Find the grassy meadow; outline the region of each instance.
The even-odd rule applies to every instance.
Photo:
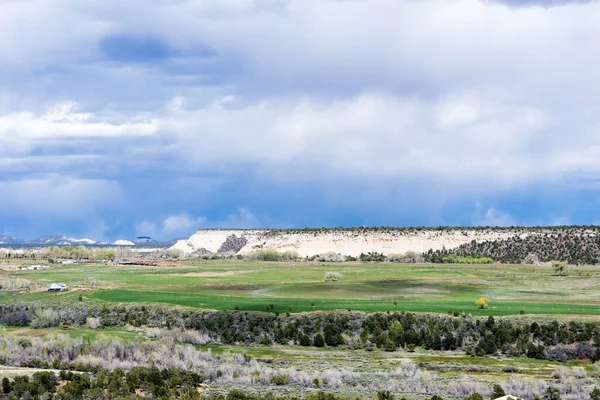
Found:
[[[0,280],[20,278],[35,282],[41,289],[28,291],[0,291],[0,302],[18,302],[39,301],[43,303],[78,302],[81,295],[84,302],[113,303],[160,303],[207,309],[265,310],[272,304],[274,312],[300,312],[316,310],[391,311],[438,312],[458,311],[478,315],[517,315],[522,310],[529,315],[600,315],[600,266],[579,267],[565,277],[554,276],[551,268],[542,266],[506,265],[407,264],[387,263],[346,263],[330,264],[308,263],[278,263],[235,261],[188,261],[156,267],[105,265],[100,264],[55,266],[43,271],[24,271],[8,270],[0,271]],[[71,288],[70,292],[56,294],[46,292],[43,287],[52,282],[66,282]],[[344,277],[337,282],[325,282],[324,277],[328,271],[339,271]],[[489,308],[481,310],[474,303],[480,297],[489,298]],[[97,281],[97,290],[88,290],[90,277]]]
[[[30,290],[0,290],[0,304],[37,303],[41,305],[91,304],[112,307],[121,303],[154,304],[223,310],[258,310],[282,313],[327,310],[431,312],[435,313],[462,312],[476,316],[511,316],[523,313],[528,320],[573,319],[596,319],[600,312],[600,266],[577,267],[567,276],[554,276],[551,267],[524,265],[456,265],[444,264],[261,262],[237,261],[192,261],[166,262],[159,266],[88,265],[53,265],[49,270],[15,270],[16,261],[0,264],[0,283],[32,282]],[[286,341],[227,341],[192,331],[142,325],[91,325],[86,323],[13,326],[0,327],[3,355],[8,361],[0,371],[0,378],[35,374],[41,365],[20,363],[14,360],[28,360],[30,350],[19,343],[25,343],[37,348],[42,357],[52,348],[55,359],[68,360],[63,348],[83,348],[80,359],[107,366],[134,365],[132,353],[142,365],[150,360],[160,360],[208,374],[210,378],[198,389],[207,394],[225,394],[234,388],[245,392],[304,395],[324,390],[349,398],[376,399],[378,390],[385,388],[408,400],[430,400],[433,393],[442,393],[444,399],[458,400],[477,391],[489,399],[491,385],[500,384],[511,394],[530,393],[525,398],[541,395],[547,385],[584,394],[566,399],[585,399],[592,387],[600,384],[600,365],[584,357],[559,360],[551,357],[534,358],[527,353],[513,353],[499,349],[476,357],[467,346],[434,350],[426,345],[399,347],[392,352],[379,345],[371,351],[350,341],[337,347]],[[50,293],[44,288],[52,282],[66,282],[71,290],[61,293]],[[339,272],[343,278],[334,282],[324,281],[329,271]],[[479,309],[475,302],[480,296],[489,299],[488,309]],[[290,379],[284,384],[273,383],[273,377],[283,375]],[[110,357],[93,357],[94,353],[112,352]],[[282,321],[296,319],[282,316],[271,320]],[[468,323],[469,318],[447,318]],[[265,333],[269,325],[260,326]],[[200,360],[198,366],[189,360]],[[137,351],[124,351],[129,346]]]

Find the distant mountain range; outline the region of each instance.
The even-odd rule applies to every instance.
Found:
[[[88,238],[71,238],[64,236],[42,236],[36,239],[20,239],[12,236],[4,235],[0,235],[0,246],[50,246],[54,245],[59,246],[73,245],[102,246],[112,245],[119,246],[145,246],[152,245],[163,246],[172,244],[176,242],[176,239],[166,242],[159,242],[147,236],[140,236],[133,240],[125,240],[121,239],[111,243],[104,241],[98,241]]]
[[[153,244],[158,242],[149,237],[145,236],[139,236],[141,237],[137,237],[133,242],[137,245],[140,245]]]

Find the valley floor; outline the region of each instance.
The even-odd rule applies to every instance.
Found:
[[[563,315],[600,316],[600,266],[578,267],[565,277],[554,276],[550,267],[495,264],[487,265],[368,263],[278,263],[235,261],[187,261],[160,266],[127,266],[94,264],[54,266],[45,271],[28,271],[8,270],[0,272],[0,282],[3,288],[18,285],[19,280],[26,281],[31,289],[0,290],[0,302],[19,302],[40,301],[44,304],[78,302],[81,295],[83,302],[120,303],[161,303],[208,309],[266,311],[268,306],[271,312],[301,312],[317,310],[392,311],[434,312],[439,313],[456,312],[476,315]],[[66,282],[72,290],[64,293],[49,293],[45,289],[51,282]],[[328,271],[340,272],[342,280],[327,283],[324,278]],[[479,309],[474,302],[481,297],[489,299],[488,309]]]

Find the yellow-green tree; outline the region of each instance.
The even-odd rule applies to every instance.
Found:
[[[551,261],[551,262],[555,275],[562,276],[567,276],[569,272],[568,269],[568,264],[565,262],[555,260]]]
[[[484,297],[480,297],[475,303],[479,306],[480,309],[484,309],[488,308],[488,299]]]

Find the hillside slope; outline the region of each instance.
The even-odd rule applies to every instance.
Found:
[[[180,250],[185,254],[225,253],[244,254],[260,249],[273,249],[281,252],[291,250],[298,252],[303,257],[310,257],[328,252],[357,257],[362,253],[376,252],[388,255],[411,251],[424,254],[426,261],[440,262],[443,256],[454,255],[460,256],[489,257],[496,261],[517,263],[522,261],[529,253],[535,253],[542,262],[555,259],[576,263],[594,264],[600,262],[600,227],[590,226],[562,226],[560,227],[512,227],[508,228],[486,227],[392,228],[354,228],[314,229],[262,230],[221,230],[213,229],[200,230],[187,239],[178,241],[172,248]]]
[[[232,252],[238,254],[244,254],[257,249],[274,249],[280,251],[294,250],[304,257],[330,252],[357,257],[362,253],[375,252],[386,254],[401,253],[412,251],[423,253],[431,249],[435,250],[450,249],[475,241],[504,240],[516,235],[525,237],[531,234],[528,230],[487,228],[447,228],[431,229],[409,228],[360,228],[356,229],[313,229],[291,230],[200,230],[186,240],[180,240],[171,248],[180,250],[185,254],[191,254],[195,252]]]
[[[463,244],[455,248],[433,249],[425,254],[425,260],[438,263],[442,257],[449,255],[479,257],[489,257],[496,261],[508,263],[520,263],[530,254],[535,254],[540,261],[560,260],[569,262],[571,264],[597,264],[600,260],[600,227],[577,227],[561,227],[548,229],[524,236],[517,235],[500,240],[475,241]]]

